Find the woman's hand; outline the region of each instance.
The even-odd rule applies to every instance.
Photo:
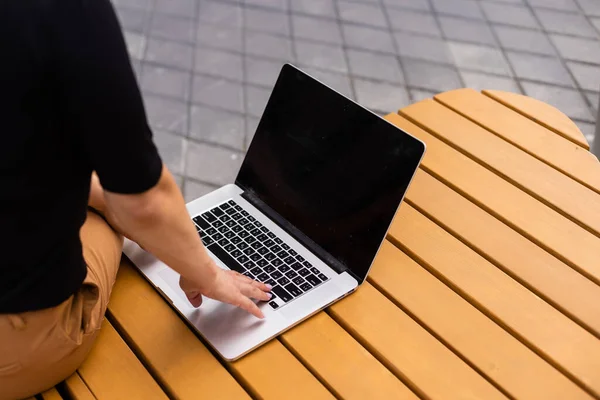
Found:
[[[198,308],[202,303],[202,297],[203,295],[213,299],[239,307],[261,319],[264,318],[263,313],[251,299],[266,301],[272,298],[270,293],[271,287],[240,274],[234,271],[224,270],[215,266],[217,270],[215,277],[212,283],[207,285],[202,285],[206,289],[202,289],[190,281],[183,277],[180,278],[180,286],[193,306]]]

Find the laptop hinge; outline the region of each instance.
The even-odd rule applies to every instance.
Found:
[[[275,223],[317,256],[326,264],[338,273],[347,272],[360,282],[361,280],[350,271],[350,270],[312,240],[291,224],[249,190],[245,190],[241,196],[249,202]]]

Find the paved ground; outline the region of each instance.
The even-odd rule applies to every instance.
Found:
[[[439,92],[462,87],[498,89],[524,93],[554,105],[571,117],[591,139],[600,87],[600,0],[148,0],[114,0],[126,34],[126,38],[161,154],[179,180],[187,199],[192,199],[219,185],[233,181],[279,69],[284,61],[292,62],[368,107],[383,114]]]

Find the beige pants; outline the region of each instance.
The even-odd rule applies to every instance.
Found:
[[[0,314],[0,400],[25,398],[46,390],[70,376],[85,359],[101,326],[120,262],[123,240],[102,218],[92,212],[88,212],[86,221],[80,232],[87,269],[87,275],[81,289],[66,301],[53,308],[13,315]]]

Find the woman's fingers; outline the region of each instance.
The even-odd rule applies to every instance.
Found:
[[[240,290],[242,294],[248,297],[253,298],[258,300],[267,301],[271,299],[271,294],[264,291],[252,284],[240,284]]]

